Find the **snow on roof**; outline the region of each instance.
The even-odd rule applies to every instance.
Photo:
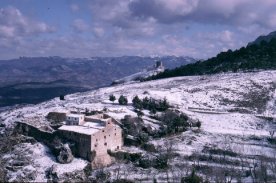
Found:
[[[96,116],[85,116],[86,119],[97,120],[105,121],[111,118],[103,118]]]
[[[66,115],[69,117],[76,117],[74,118],[84,117],[84,114],[73,114],[71,113]]]
[[[105,127],[102,123],[88,122],[87,122],[82,125],[87,127],[94,128],[100,128],[100,129],[104,127]]]
[[[91,135],[97,132],[101,129],[105,127],[103,126],[102,126],[95,124],[89,123],[88,125],[86,122],[84,126],[68,125],[64,125],[57,129],[61,130],[74,132],[82,134]]]

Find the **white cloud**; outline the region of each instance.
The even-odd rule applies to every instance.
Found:
[[[35,20],[23,14],[19,9],[12,7],[0,8],[0,55],[17,55],[42,56],[53,55],[83,57],[96,56],[144,55],[184,55],[193,56],[199,58],[205,58],[213,56],[223,50],[232,49],[236,49],[247,44],[261,34],[266,34],[272,31],[276,26],[276,0],[270,0],[163,0],[94,0],[89,2],[89,7],[81,12],[81,18],[76,18],[78,14],[72,14],[69,18],[72,24],[63,26],[70,26],[75,31],[69,32],[57,32],[48,36],[36,36],[52,32],[56,29],[41,21]],[[72,13],[80,11],[80,5],[85,6],[74,1],[75,4],[69,4]],[[91,22],[85,22],[90,19],[91,17]],[[86,12],[90,10],[90,15]]]
[[[70,8],[72,12],[76,12],[80,10],[80,9],[79,5],[75,4],[70,4]]]
[[[102,37],[104,35],[105,31],[102,27],[95,27],[93,30],[94,34],[98,37]]]
[[[152,1],[144,0],[134,0],[129,4],[129,8],[131,11],[131,15],[135,17],[144,19],[148,17],[154,17],[158,21],[162,23],[169,24],[177,22],[193,22],[209,24],[220,24],[240,26],[246,26],[252,24],[257,24],[271,28],[275,28],[275,25],[273,21],[276,7],[276,1],[268,0],[262,0],[264,1],[256,0],[168,0],[150,0]]]
[[[88,30],[89,29],[89,25],[82,19],[75,19],[72,24],[73,27],[75,31],[79,32],[83,32]]]
[[[50,26],[43,22],[35,21],[23,15],[17,8],[12,7],[9,7],[5,8],[1,8],[0,11],[0,36],[8,37],[17,36],[24,36],[43,33],[48,33],[52,32],[56,29],[55,28]]]
[[[2,35],[4,37],[13,37],[15,33],[15,31],[14,27],[12,27],[4,25],[0,25],[0,35]]]

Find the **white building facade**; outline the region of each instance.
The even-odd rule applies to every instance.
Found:
[[[84,123],[84,121],[85,115],[81,114],[67,114],[66,117],[66,125],[83,125]]]

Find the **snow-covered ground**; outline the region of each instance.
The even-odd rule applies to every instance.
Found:
[[[261,139],[265,139],[269,137],[269,132],[273,125],[267,120],[258,117],[255,115],[276,116],[276,107],[275,103],[276,87],[276,71],[262,71],[262,72],[218,74],[214,75],[178,77],[160,80],[144,82],[129,83],[103,88],[97,90],[69,95],[65,96],[65,100],[61,102],[58,98],[36,105],[31,105],[23,108],[13,109],[0,113],[0,121],[8,127],[12,127],[15,121],[23,121],[35,117],[36,119],[34,123],[38,126],[42,126],[49,122],[44,118],[49,112],[58,111],[85,111],[86,108],[90,110],[99,110],[108,109],[108,114],[116,119],[120,120],[126,115],[136,115],[131,104],[124,106],[119,106],[117,100],[113,103],[109,101],[109,95],[114,94],[118,100],[120,95],[125,95],[130,103],[136,94],[139,98],[150,97],[157,99],[161,99],[166,98],[170,104],[182,112],[195,119],[199,119],[202,123],[201,130],[196,132],[190,130],[183,133],[167,139],[173,141],[176,151],[181,155],[185,156],[201,151],[206,147],[216,147],[223,150],[228,143],[232,150],[240,154],[247,155],[263,155],[268,157],[272,157],[276,154],[274,146],[269,144],[265,140],[257,141],[252,140],[252,136]],[[153,120],[144,115],[145,122],[154,128],[158,128],[158,124]],[[165,139],[156,139],[151,142],[156,145],[162,145]],[[225,113],[208,112],[204,113],[204,109],[215,111],[225,111]],[[202,109],[203,112],[196,112],[188,108],[193,108]],[[42,160],[41,167],[48,166],[48,164],[45,165]],[[73,161],[71,164],[78,163]]]
[[[73,172],[79,170],[83,170],[88,162],[79,158],[75,158],[71,163],[67,164],[62,164],[56,163],[55,157],[53,157],[49,151],[50,151],[46,146],[39,143],[32,144],[30,143],[22,143],[15,146],[12,154],[7,154],[2,158],[7,161],[7,164],[12,165],[18,162],[23,163],[23,165],[19,166],[16,171],[8,171],[7,177],[9,182],[18,181],[22,177],[21,181],[23,181],[26,176],[32,176],[32,181],[37,182],[46,182],[47,180],[46,175],[46,171],[55,164],[59,175]]]

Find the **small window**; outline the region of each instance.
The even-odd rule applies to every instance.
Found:
[[[98,142],[98,139],[96,139],[96,142]]]
[[[110,122],[107,123],[110,124]]]
[[[103,137],[106,139],[106,136]]]
[[[116,132],[115,135],[116,137]]]
[[[104,130],[101,131],[104,132]]]
[[[104,143],[105,146],[107,146],[107,143]]]
[[[117,149],[119,149],[119,146],[117,146]]]
[[[74,119],[77,120],[77,118]]]
[[[97,147],[97,144],[93,145],[96,147]]]

